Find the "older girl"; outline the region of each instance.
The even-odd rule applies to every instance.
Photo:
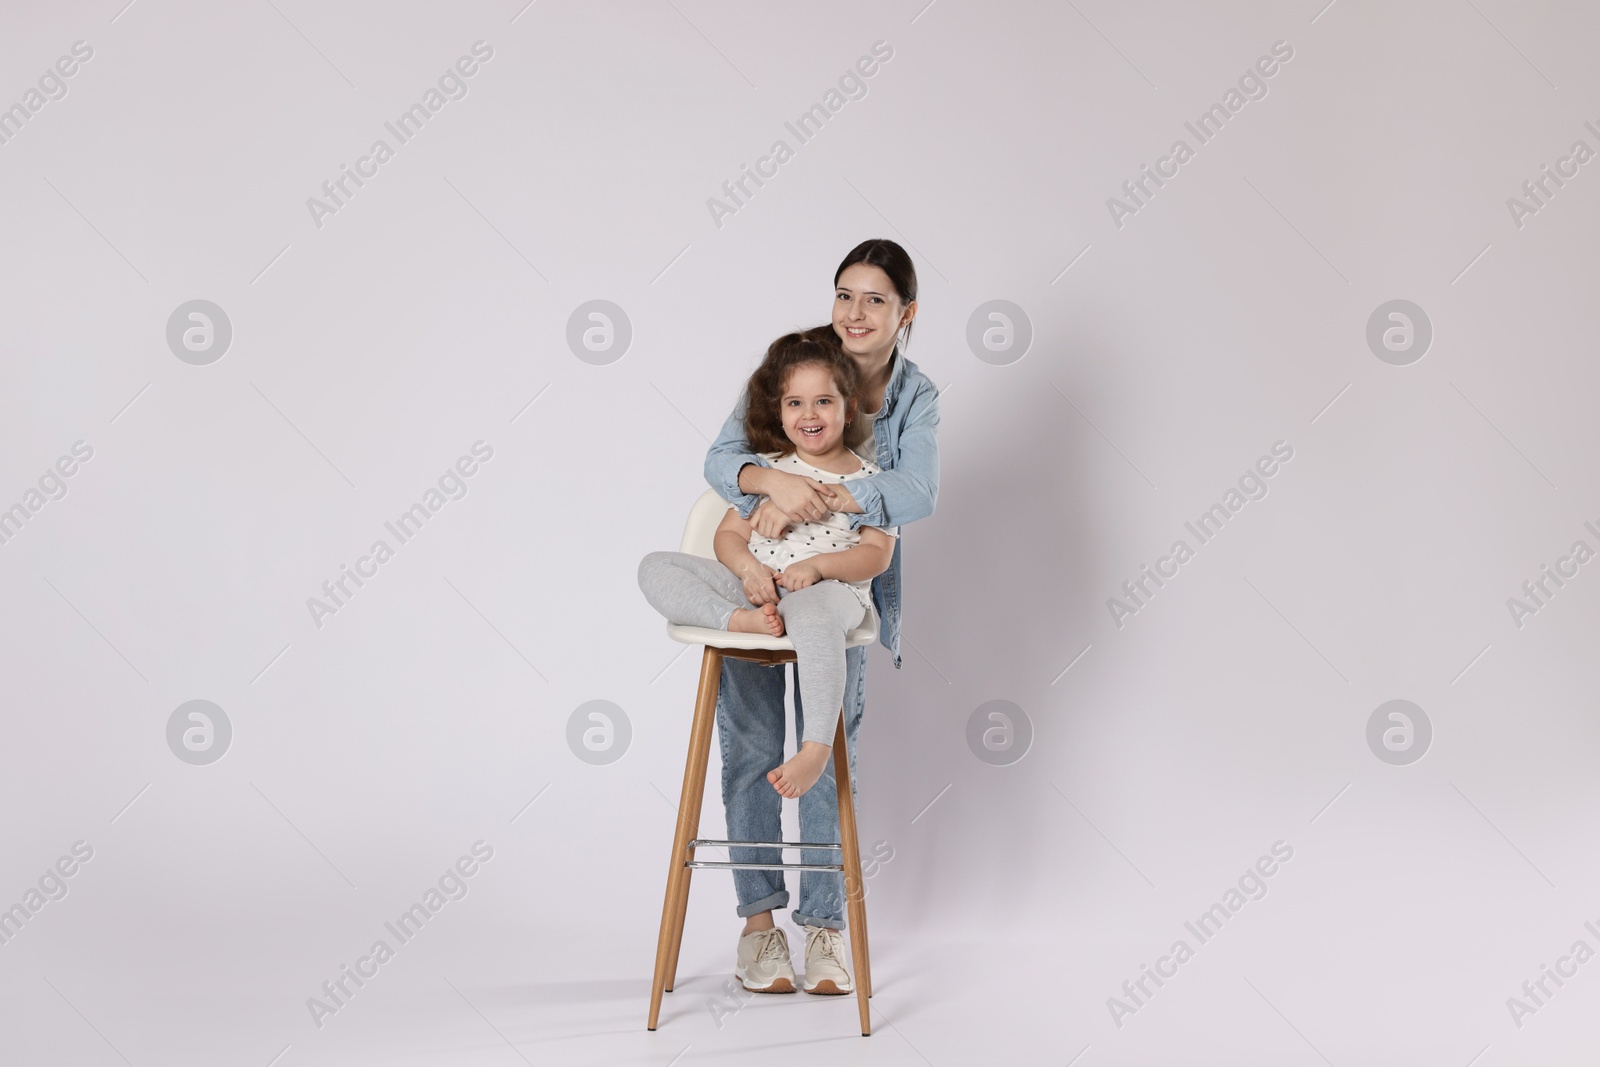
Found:
[[[706,479],[761,534],[777,538],[791,525],[818,520],[833,510],[846,514],[851,528],[904,526],[933,513],[938,489],[938,390],[904,354],[917,308],[917,273],[906,251],[892,240],[874,238],[853,248],[835,271],[831,329],[861,373],[861,409],[846,430],[845,443],[882,470],[842,486],[778,468],[752,448],[744,435],[745,405],[741,398],[707,454]],[[730,840],[781,841],[781,799],[767,773],[783,761],[785,672],[747,661],[724,659],[717,712],[723,762],[723,797]],[[794,988],[785,933],[773,925],[772,910],[790,902],[782,870],[734,870],[739,916],[746,918],[738,952],[740,980],[753,992]],[[806,930],[805,991],[816,993],[851,993],[854,986],[843,959],[844,895],[838,871],[803,871],[793,921]],[[879,616],[880,640],[900,668],[901,538],[896,537],[889,568],[871,581],[872,598]],[[822,843],[839,842],[835,780],[830,766],[800,799],[800,839]],[[843,710],[852,783],[856,782],[856,737],[863,711],[866,645],[848,649]],[[736,862],[780,862],[776,849],[730,849]],[[832,850],[802,850],[802,863],[836,862]],[[804,710],[796,693],[797,740],[803,732]]]

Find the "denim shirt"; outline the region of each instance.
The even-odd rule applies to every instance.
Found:
[[[877,464],[884,470],[847,485],[864,513],[846,513],[852,531],[863,525],[878,527],[907,524],[933,514],[938,491],[939,470],[937,446],[938,391],[932,381],[895,349],[882,410],[873,423]],[[741,491],[737,475],[745,464],[772,466],[763,456],[750,452],[743,430],[745,406],[743,393],[706,456],[704,471],[707,482],[746,519],[763,497]],[[895,667],[900,669],[901,581],[901,537],[896,537],[890,567],[872,581],[872,594],[880,621],[879,642],[892,653]]]

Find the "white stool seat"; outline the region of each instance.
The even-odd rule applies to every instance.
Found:
[[[736,649],[758,649],[780,651],[793,651],[793,644],[788,637],[775,637],[759,634],[718,630],[702,627],[668,623],[667,628],[668,636],[679,643]],[[846,637],[846,648],[867,645],[877,640],[877,621],[875,611],[869,608],[862,625],[849,632]]]

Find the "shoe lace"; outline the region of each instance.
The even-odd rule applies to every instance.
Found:
[[[841,962],[837,949],[842,943],[842,939],[837,930],[826,927],[818,927],[816,933],[812,935],[811,943],[808,947],[813,953],[837,962]]]
[[[762,960],[784,958],[787,954],[787,947],[782,932],[775,929],[770,936],[766,938],[757,959]]]

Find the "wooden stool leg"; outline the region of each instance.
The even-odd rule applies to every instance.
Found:
[[[854,810],[854,797],[852,792],[850,808],[851,835],[855,840],[855,865],[857,869],[857,888],[853,898],[860,904],[850,923],[859,938],[860,950],[856,978],[869,999],[872,995],[870,964],[870,947],[867,917],[864,901],[865,893],[865,879],[860,875],[859,850],[859,839]],[[836,733],[836,740],[842,748],[845,743],[842,714]],[[841,844],[845,841],[841,822]],[[841,808],[841,820],[843,820],[845,809]]]
[[[862,965],[858,967],[857,977],[861,984],[866,996],[870,999],[873,994],[870,967],[870,948],[868,924],[864,900],[865,886],[863,881],[860,892],[862,899],[855,925],[860,939]]]
[[[871,1028],[868,1000],[870,993],[870,966],[865,930],[864,884],[862,876],[853,793],[843,715],[839,719],[833,748],[843,874],[845,885],[849,935],[856,972],[855,978],[862,1036],[870,1036]]]
[[[657,948],[647,1029],[656,1030],[663,992],[672,986],[687,904],[691,868],[686,866],[688,842],[698,836],[699,816],[720,679],[722,656],[720,650],[707,646],[704,651],[701,674],[686,762]]]
[[[708,724],[702,735],[697,735],[696,766],[693,775],[694,795],[690,803],[690,831],[687,841],[698,837],[712,733],[715,723],[723,656],[720,650],[707,647],[703,662],[696,712],[697,721],[703,716]],[[693,869],[685,867],[683,871],[683,889],[679,896],[679,903],[664,989],[671,992],[674,988],[677,964],[679,959]],[[695,858],[691,849],[688,859]]]
[[[673,935],[668,958],[668,965],[664,988],[668,992],[673,991],[675,985],[676,971],[681,949],[683,930],[685,925],[690,882],[693,874],[693,868],[685,868],[682,877],[682,890],[678,896],[678,909],[674,921]],[[690,838],[697,836],[698,830],[691,832]]]

